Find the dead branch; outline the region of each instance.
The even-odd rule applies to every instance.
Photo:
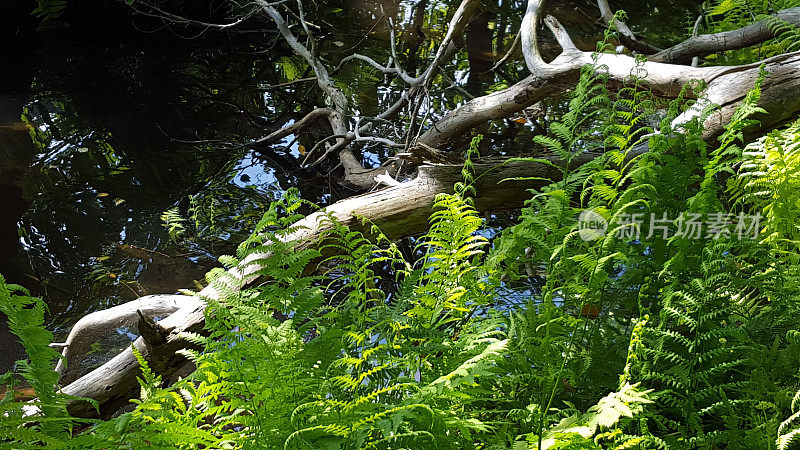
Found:
[[[690,63],[693,57],[703,57],[715,53],[731,50],[744,48],[759,44],[775,37],[775,33],[768,20],[761,20],[748,26],[735,30],[717,33],[694,36],[676,45],[652,55],[648,59],[655,62],[675,63],[686,64]],[[800,24],[800,7],[781,10],[772,17],[794,25]]]
[[[60,383],[65,384],[70,383],[80,376],[81,364],[89,351],[92,344],[112,334],[116,328],[126,326],[130,327],[136,324],[138,319],[137,311],[141,311],[151,317],[165,317],[173,313],[190,300],[190,297],[179,295],[149,295],[127,303],[107,309],[89,314],[80,319],[72,328],[65,342],[58,347],[63,347],[62,353],[63,359],[59,360],[55,370],[61,374]]]
[[[607,0],[598,0],[597,4],[601,14],[601,20],[605,25],[609,25],[613,22],[614,27],[617,29],[620,41],[623,45],[632,51],[648,55],[656,53],[661,50],[637,38],[635,34],[630,29],[625,22],[615,18],[614,13],[612,12]]]
[[[594,59],[592,53],[576,50],[556,18],[548,17],[545,23],[562,46],[563,52],[548,64],[543,61],[536,46],[538,40],[537,31],[543,0],[530,0],[521,27],[523,54],[531,76],[503,90],[474,99],[450,112],[421,135],[416,143],[417,147],[433,148],[441,153],[448,143],[466,134],[473,128],[489,121],[508,117],[551,95],[566,92],[576,81],[583,66],[593,63],[606,72],[613,83],[621,84],[635,71],[645,73],[650,87],[659,97],[674,98],[685,84],[693,80],[704,81],[708,86],[703,94],[708,102],[722,106],[721,110],[706,122],[707,133],[716,133],[752,87],[761,63],[765,64],[769,74],[763,89],[764,93],[760,105],[771,113],[764,121],[764,125],[779,123],[800,110],[796,93],[800,83],[800,53],[785,54],[754,64],[743,66],[723,66],[695,67],[654,62],[637,63],[636,58],[619,54],[598,54]],[[689,114],[680,120],[688,120]]]
[[[327,117],[334,112],[327,108],[316,108],[301,119],[291,125],[282,128],[266,136],[255,141],[255,143],[260,144],[270,145],[278,142],[285,137],[291,135],[296,134],[310,124],[323,117]]]
[[[340,201],[295,223],[292,227],[295,231],[284,238],[286,242],[295,242],[296,250],[314,246],[327,230],[331,229],[329,215],[355,230],[369,233],[370,229],[360,218],[365,218],[379,226],[387,237],[394,239],[423,233],[429,225],[428,221],[437,193],[452,192],[455,183],[462,180],[462,165],[427,165],[419,167],[417,178],[388,188]],[[220,279],[206,287],[196,297],[176,296],[181,299],[180,309],[158,322],[149,320],[154,314],[144,311],[145,298],[116,307],[131,311],[138,320],[143,315],[142,336],[132,344],[147,358],[153,371],[167,379],[187,361],[177,351],[189,345],[180,333],[201,331],[204,324],[205,299],[220,299],[222,295],[221,283],[225,283],[228,290],[239,290],[256,281],[255,273],[259,270],[258,261],[268,255],[252,254],[228,272],[234,281]],[[554,166],[533,161],[504,164],[500,161],[475,164],[476,196],[475,205],[479,212],[496,212],[520,207],[530,194],[527,189],[542,184],[541,179],[558,179],[561,173],[557,166],[564,163],[552,155],[541,155],[553,161]],[[132,351],[128,348],[100,367],[64,387],[62,393],[96,400],[101,406],[101,415],[108,415],[137,395],[139,367]],[[69,406],[70,414],[81,417],[92,417],[98,414],[88,402],[74,401]],[[572,160],[573,165],[583,164],[596,157],[598,153],[585,153]],[[103,311],[96,314],[95,326],[110,329],[100,318],[116,316]],[[521,177],[533,177],[534,181],[512,180]]]
[[[62,388],[62,392],[69,395],[91,398],[100,404],[100,416],[107,417],[129,402],[138,393],[139,366],[130,346],[105,364],[83,376]],[[158,322],[159,329],[169,330],[160,344],[148,343],[141,336],[132,344],[147,360],[152,370],[167,379],[176,371],[186,364],[186,359],[176,354],[179,350],[193,347],[190,343],[184,339],[182,333],[187,332],[201,332],[204,325],[204,317],[205,303],[196,297],[184,296],[176,296],[181,298],[180,307],[167,317]],[[95,417],[99,414],[90,403],[83,401],[73,401],[68,406],[68,410],[74,417]],[[135,305],[124,304],[119,306],[135,311],[134,316],[138,318],[140,309]],[[104,326],[101,322],[98,326]]]
[[[697,37],[699,34],[699,30],[701,26],[704,17],[703,15],[699,15],[696,20],[694,26],[693,25],[692,37]],[[699,57],[695,55],[692,59],[691,64],[692,67],[697,67],[699,64]]]
[[[345,118],[349,108],[348,102],[343,92],[336,87],[326,67],[310,50],[300,43],[291,31],[280,13],[270,4],[263,0],[256,0],[256,2],[275,23],[281,35],[294,52],[303,58],[315,73],[318,85],[333,106],[331,113],[327,115],[334,135],[345,134],[348,130],[347,123]],[[359,173],[365,170],[361,164],[353,155],[346,142],[338,149],[340,161],[344,167],[346,180],[352,173]],[[350,179],[351,184],[356,184],[355,179]],[[362,185],[361,188],[372,187]],[[301,22],[306,23],[301,17]]]
[[[530,76],[507,89],[474,99],[454,110],[418,138],[415,147],[433,154],[453,140],[466,134],[470,129],[487,121],[510,116],[550,95],[563,93],[573,86],[583,66],[595,63],[615,83],[622,83],[633,73],[646,73],[649,84],[657,95],[673,99],[690,80],[700,80],[706,83],[704,99],[677,120],[683,122],[696,116],[703,105],[712,102],[721,106],[717,113],[707,119],[706,126],[709,136],[720,129],[753,85],[761,63],[730,67],[693,67],[649,61],[641,63],[629,56],[606,54],[594,55],[577,49],[560,23],[550,16],[543,21],[562,47],[562,54],[546,64],[539,53],[537,32],[544,1],[529,0],[520,35],[523,53]],[[374,192],[341,201],[296,223],[294,232],[285,238],[299,249],[314,245],[330,226],[329,215],[355,230],[368,231],[357,218],[364,217],[379,226],[388,237],[395,238],[421,233],[426,229],[436,194],[451,191],[454,184],[461,179],[461,165],[422,165],[413,180]],[[180,307],[158,323],[143,308],[146,296],[114,313],[102,312],[93,319],[95,329],[107,329],[118,317],[139,318],[143,335],[132,344],[152,363],[151,367],[166,379],[186,362],[177,352],[189,344],[181,333],[201,331],[204,323],[204,310],[207,299],[220,299],[222,290],[218,283],[227,282],[226,290],[239,290],[255,281],[259,260],[266,255],[251,255],[228,272],[234,281],[219,281],[208,286],[195,297],[181,297]],[[334,106],[327,115],[337,142],[330,147],[338,152],[347,173],[362,185],[374,185],[376,176],[385,175],[392,167],[364,170],[347,147],[348,139],[378,141],[383,138],[362,135],[371,129],[373,122],[362,125],[356,123],[354,132],[348,130],[346,97],[335,87],[323,64],[293,36],[277,10],[262,0],[257,0],[274,21],[290,46],[314,68],[318,84]],[[564,162],[552,155],[536,155],[551,161],[552,165],[530,162],[510,164],[476,164],[476,207],[480,212],[517,208],[529,197],[528,188],[538,186],[542,181],[517,181],[498,183],[507,178],[534,177],[538,180],[557,180],[561,173],[558,167]],[[130,348],[96,369],[62,388],[66,394],[98,400],[103,414],[110,413],[137,393],[138,364]],[[769,74],[762,89],[761,105],[772,114],[761,118],[765,127],[781,122],[800,110],[800,52],[782,55],[763,61]],[[420,76],[420,86],[411,86],[395,104],[376,118],[384,120],[399,112],[406,104],[424,93],[426,84],[445,58],[455,36],[462,30],[477,1],[464,0],[452,20],[448,34],[429,67]],[[70,412],[80,417],[95,414],[89,403],[74,401],[69,407]],[[80,330],[76,325],[66,344],[65,352],[75,351]],[[598,155],[586,152],[572,160],[573,167],[587,162]],[[638,154],[648,150],[644,144],[632,153]]]

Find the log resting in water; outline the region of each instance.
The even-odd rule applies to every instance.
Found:
[[[545,21],[565,51],[553,61],[545,64],[535,48],[542,0],[530,0],[522,29],[523,52],[532,75],[505,90],[474,99],[455,109],[423,134],[417,142],[426,152],[434,151],[467,134],[473,128],[490,120],[507,117],[553,94],[564,93],[573,86],[582,66],[593,62],[591,54],[577,50],[559,23],[549,16]],[[454,183],[461,180],[461,165],[421,165],[416,178],[396,186],[343,200],[296,223],[297,230],[286,238],[300,248],[314,245],[330,224],[325,220],[327,213],[354,229],[366,231],[358,217],[363,217],[378,225],[390,239],[422,233],[426,230],[436,194],[452,191]],[[634,71],[642,71],[655,94],[669,98],[677,96],[684,84],[692,80],[707,82],[705,97],[722,108],[706,120],[707,140],[718,133],[751,88],[758,74],[761,63],[730,67],[701,67],[679,66],[648,61],[639,65],[630,56],[603,54],[597,60],[607,68],[611,82],[622,83]],[[134,312],[148,331],[132,344],[150,361],[152,369],[166,379],[184,364],[185,360],[175,352],[189,344],[180,336],[183,331],[197,332],[203,329],[205,304],[199,297],[219,298],[220,294],[212,284],[195,297],[181,297],[179,308],[155,325],[145,311],[134,306],[124,307],[128,320]],[[476,164],[476,208],[482,212],[519,208],[529,196],[528,190],[542,181],[500,181],[510,178],[523,177],[556,180],[562,175],[557,167],[532,162],[509,164]],[[64,393],[96,400],[100,405],[102,415],[110,415],[138,393],[138,364],[130,347],[100,367],[70,383],[62,389]],[[759,118],[765,128],[795,117],[800,107],[800,51],[771,58],[763,62],[769,74],[763,86],[760,105],[771,114]],[[228,272],[242,283],[231,288],[238,289],[252,282],[257,268],[251,262],[259,257],[252,256]],[[86,417],[97,414],[88,402],[74,401],[69,406],[70,414]],[[98,312],[91,320],[114,322],[118,312]],[[597,154],[584,153],[572,160],[573,167],[592,160]],[[703,102],[698,106],[677,119],[680,124],[697,115]],[[68,340],[74,351],[80,330],[79,326]],[[552,155],[535,155],[559,165],[560,161]]]
[[[55,370],[60,373],[60,382],[65,385],[78,378],[81,363],[90,350],[91,344],[112,333],[117,327],[130,326],[136,324],[139,318],[137,312],[143,313],[150,317],[166,317],[178,310],[190,297],[182,295],[150,295],[107,309],[94,312],[83,317],[73,326],[67,339],[64,343],[52,345],[56,347],[63,348],[62,353],[63,359],[59,360]]]
[[[330,226],[328,214],[355,230],[368,231],[359,218],[365,218],[378,225],[389,238],[395,239],[426,232],[436,194],[452,192],[454,184],[462,179],[461,165],[427,165],[419,167],[417,177],[399,185],[340,201],[299,221],[294,226],[299,228],[285,239],[300,249],[314,245]],[[110,331],[123,315],[128,319],[138,317],[137,310],[151,317],[159,313],[145,312],[144,305],[160,304],[155,297],[166,300],[170,305],[181,305],[172,314],[157,323],[160,330],[155,333],[158,337],[139,337],[133,344],[149,361],[152,369],[166,379],[187,362],[176,352],[188,345],[181,335],[184,331],[200,332],[204,324],[204,303],[199,297],[219,299],[220,295],[212,283],[195,297],[181,296],[150,296],[104,311],[97,312],[85,318],[74,328],[67,341],[71,345],[65,349],[65,355],[70,355],[70,347],[88,348],[92,341],[86,330],[90,323]],[[561,173],[556,167],[536,162],[503,163],[475,163],[476,208],[482,213],[519,208],[530,195],[528,190],[542,181],[503,180],[521,177],[558,179]],[[132,350],[128,348],[100,367],[63,387],[62,392],[75,396],[92,398],[100,404],[103,417],[111,414],[140,392],[136,378],[139,374],[138,365]],[[258,269],[250,262],[264,255],[252,255],[229,272],[243,283],[230,288],[238,289],[254,281],[253,273]],[[88,402],[75,401],[69,405],[70,414],[81,417],[91,417],[97,413]],[[586,152],[573,160],[574,165],[584,164],[599,154]],[[558,163],[558,159],[551,155],[550,159]]]
[[[424,165],[419,167],[417,178],[399,185],[343,200],[298,222],[299,229],[287,238],[302,247],[312,246],[329,225],[322,219],[329,213],[348,226],[365,231],[357,217],[364,217],[378,225],[389,238],[397,238],[421,233],[426,230],[436,193],[452,192],[453,185],[461,179],[461,165]],[[535,177],[557,180],[561,172],[550,165],[526,162],[509,164],[476,164],[476,208],[482,212],[519,208],[529,196],[527,190],[542,182],[508,181],[498,184],[501,180],[518,177]],[[64,387],[63,393],[94,399],[100,403],[102,415],[111,414],[138,393],[138,364],[131,350],[127,349],[107,363]],[[140,336],[133,344],[153,365],[153,370],[166,379],[186,362],[176,351],[188,345],[179,333],[186,331],[201,331],[204,323],[204,303],[196,297],[182,297],[182,307],[158,323],[165,332],[164,343],[149,346]],[[765,84],[760,105],[774,114],[760,118],[769,125],[783,121],[800,111],[800,98],[796,94],[800,85],[800,54],[796,53],[771,59],[767,66],[774,71]],[[719,75],[717,84],[711,87],[719,90],[719,98],[725,98],[720,111],[706,122],[712,132],[717,133],[751,86],[757,75],[758,64],[736,71],[732,70]],[[253,281],[252,274],[258,269],[250,263],[253,257],[230,271],[242,281],[242,286]],[[87,417],[96,415],[94,408],[86,402],[74,401],[68,407],[73,415]],[[585,153],[572,160],[575,166],[586,163],[597,155]],[[219,294],[212,285],[200,292],[202,296],[218,298]],[[559,164],[558,158],[551,155],[536,155]],[[101,313],[94,317],[101,320]]]

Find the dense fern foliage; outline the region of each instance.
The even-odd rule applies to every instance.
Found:
[[[197,368],[190,376],[167,385],[139,353],[141,395],[132,409],[104,422],[70,418],[52,369],[58,354],[47,346],[52,336],[42,328],[44,306],[19,288],[0,281],[0,307],[29,354],[16,375],[5,375],[0,442],[14,448],[158,448],[375,449],[789,448],[799,443],[798,396],[800,361],[799,299],[800,121],[744,146],[743,131],[764,113],[757,105],[763,74],[716,143],[702,140],[704,114],[675,130],[671,122],[692,103],[691,86],[674,103],[660,104],[648,91],[646,74],[634,71],[624,85],[608,89],[603,67],[586,67],[564,114],[536,142],[562,159],[562,178],[534,190],[517,220],[501,230],[488,229],[474,207],[472,163],[481,137],[474,138],[456,192],[437,196],[428,232],[404,250],[369,223],[367,234],[353,231],[326,215],[326,234],[314,246],[299,248],[290,240],[301,211],[309,208],[294,190],[272,205],[235,255],[219,258],[226,267],[249,266],[260,277],[257,285],[239,290],[242,280],[223,269],[210,272],[207,280],[225,295],[218,301],[207,298],[206,333],[186,336],[201,349],[183,351]],[[580,219],[587,211],[608,224],[604,233],[587,235]],[[174,240],[181,237],[185,221],[173,210],[162,217]],[[578,155],[591,150],[602,156],[579,167],[569,164]],[[20,381],[34,388],[35,401],[18,396]]]

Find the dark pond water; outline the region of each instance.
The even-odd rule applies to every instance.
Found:
[[[322,203],[329,201],[331,192],[324,177],[295,172],[283,154],[297,152],[297,142],[271,150],[247,147],[246,142],[263,135],[276,120],[279,103],[265,87],[275,76],[273,67],[259,67],[266,58],[245,44],[172,40],[170,45],[154,45],[150,42],[99,44],[73,38],[69,30],[51,33],[12,66],[14,71],[0,93],[0,273],[11,283],[20,284],[44,299],[49,308],[49,324],[59,340],[82,315],[145,295],[194,288],[221,255],[232,253],[268,204],[290,187],[301,187],[304,197]],[[0,317],[0,372],[5,372],[21,354]],[[183,219],[184,234],[172,239],[164,225],[163,212],[175,208]],[[119,339],[108,346],[126,346],[134,334],[120,328]]]

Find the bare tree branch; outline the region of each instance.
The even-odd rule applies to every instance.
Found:
[[[333,105],[332,113],[328,115],[328,120],[335,135],[347,134],[348,129],[345,117],[349,109],[348,102],[343,92],[335,85],[323,63],[303,45],[297,39],[290,30],[280,13],[272,6],[264,0],[255,0],[275,23],[280,33],[295,53],[302,57],[309,65],[315,73],[318,85]],[[337,149],[340,161],[345,170],[345,178],[354,173],[359,173],[365,170],[361,164],[352,153],[347,142],[341,140],[334,145]]]
[[[630,56],[618,54],[598,54],[594,59],[591,52],[565,51],[550,63],[544,63],[537,49],[533,46],[538,40],[536,28],[543,0],[529,0],[527,10],[521,28],[524,56],[532,75],[506,89],[476,98],[450,112],[421,135],[417,143],[420,148],[414,150],[423,154],[430,153],[430,149],[435,149],[441,159],[441,149],[449,142],[463,135],[473,128],[488,121],[508,117],[554,93],[566,91],[577,80],[581,67],[588,64],[595,64],[607,71],[610,79],[620,84],[635,71],[644,71],[653,93],[668,98],[674,98],[686,83],[693,80],[702,80],[709,84],[705,94],[709,102],[726,107],[713,117],[716,125],[708,126],[708,130],[719,130],[719,120],[726,117],[751,87],[760,63],[743,66],[732,66],[695,67],[660,63],[649,61],[640,63]],[[790,75],[792,68],[800,71],[800,53],[792,53],[766,60],[767,69],[771,74],[765,87],[790,99],[798,96],[788,94],[787,89],[796,88],[799,83],[796,76]],[[772,110],[768,120],[782,118],[797,111],[793,103],[790,107],[782,107],[777,98],[770,106]],[[557,36],[564,33],[557,20],[548,18],[548,26]],[[560,37],[563,46],[571,47],[564,37]]]
[[[675,63],[686,64],[690,63],[693,57],[703,57],[710,54],[753,46],[776,37],[768,20],[761,20],[740,29],[717,33],[694,36],[676,45],[652,55],[648,59],[655,62]],[[800,24],[800,7],[781,10],[775,14],[775,18],[794,25]]]
[[[408,74],[398,67],[394,67],[384,66],[367,56],[355,53],[342,59],[339,65],[334,71],[336,71],[344,64],[353,60],[360,60],[365,62],[384,74],[394,74],[400,76],[406,82],[410,84],[414,81]]]
[[[528,0],[527,5],[526,12],[523,18],[520,29],[522,52],[528,69],[531,74],[537,76],[542,68],[546,65],[540,54],[538,42],[538,28],[540,19],[540,15],[544,0]]]
[[[704,16],[702,14],[697,17],[697,18],[693,27],[692,36],[693,37],[697,37],[699,33],[699,30],[703,20]],[[699,64],[699,57],[695,55],[692,59],[691,64],[692,67],[697,67]]]
[[[575,45],[565,28],[552,16],[547,16],[544,21],[545,24],[552,33],[561,47],[564,53],[568,53],[581,52]]]
[[[65,342],[61,345],[63,359],[59,360],[55,370],[61,374],[60,383],[70,383],[80,376],[81,363],[90,351],[91,344],[113,332],[117,328],[123,326],[133,326],[138,320],[137,311],[142,311],[151,317],[158,316],[165,317],[175,312],[192,298],[182,295],[149,295],[127,303],[104,310],[94,312],[83,317],[73,326]]]
[[[622,21],[615,18],[607,0],[598,0],[597,4],[601,14],[601,20],[605,25],[609,25],[613,23],[619,34],[620,42],[628,48],[633,51],[645,54],[650,54],[657,53],[660,49],[638,39],[626,24]]]
[[[454,52],[455,46],[453,42],[455,37],[463,35],[469,22],[472,18],[479,4],[479,0],[463,0],[456,11],[448,26],[447,32],[439,46],[433,60],[421,77],[424,85],[428,85],[432,80],[436,72],[446,59]]]
[[[327,116],[337,141],[326,150],[323,159],[336,151],[345,170],[345,178],[352,182],[371,169],[364,169],[351,152],[349,145],[352,141],[380,143],[395,146],[391,141],[373,136],[356,138],[356,134],[369,131],[373,125],[369,124],[353,133],[349,132],[346,119],[349,108],[348,102],[342,91],[335,86],[328,71],[318,58],[307,47],[300,43],[296,37],[290,30],[280,13],[272,6],[264,0],[256,0],[256,2],[276,24],[280,33],[295,53],[302,57],[315,72],[318,85],[333,104],[333,112]],[[358,54],[347,57],[342,62],[358,59],[366,62],[384,73],[397,73],[410,87],[409,92],[416,93],[419,86],[428,86],[445,58],[452,54],[454,47],[452,43],[454,37],[463,33],[477,6],[479,0],[463,0],[450,22],[447,33],[439,47],[431,63],[420,76],[413,78],[401,69],[392,45],[394,68],[381,65],[371,58]],[[397,113],[411,96],[404,95],[398,102],[378,117],[383,118]],[[301,11],[301,22],[304,20]]]
[[[519,43],[521,34],[517,33],[512,43],[502,58],[496,62],[493,66],[488,72],[494,72],[500,67],[507,62],[514,52],[516,48]]]
[[[135,2],[130,5],[134,10],[143,15],[165,20],[170,24],[178,24],[195,26],[208,29],[218,29],[222,30],[232,28],[237,26],[253,16],[257,10],[251,10],[231,23],[221,24],[211,23],[192,19],[165,11],[150,3],[146,2]],[[139,7],[142,5],[155,13],[144,11]],[[278,2],[272,3],[270,5],[278,5],[289,0],[282,0]]]
[[[255,143],[269,145],[276,143],[285,137],[297,133],[310,124],[323,117],[327,117],[335,112],[333,110],[326,108],[318,108],[310,112],[305,116],[291,125],[282,128],[266,136],[255,141]]]

